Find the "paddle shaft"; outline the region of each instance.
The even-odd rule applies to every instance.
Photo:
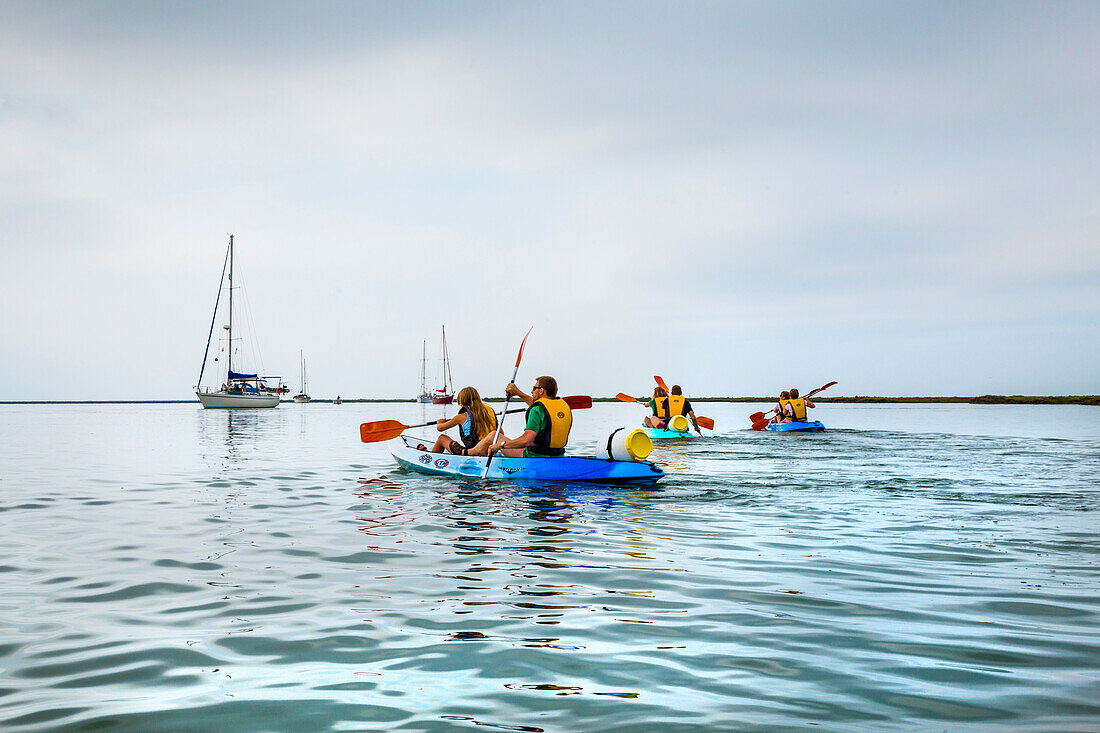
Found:
[[[517,376],[521,361],[525,344],[533,327],[525,335],[518,352],[513,375],[509,383],[514,383]],[[507,394],[503,413],[498,421],[497,428],[491,445],[495,445],[498,440],[501,433],[504,417],[508,412],[507,408],[511,398],[511,394]],[[486,478],[493,456],[492,451],[488,451],[486,463],[482,472],[482,479]]]

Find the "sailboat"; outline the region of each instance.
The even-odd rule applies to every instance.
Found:
[[[293,397],[293,401],[297,403],[307,403],[311,401],[311,399],[308,393],[308,384],[306,376],[306,370],[305,366],[304,353],[300,351],[301,361],[301,375],[300,380],[301,388],[300,392]]]
[[[427,363],[426,352],[426,339],[422,346],[422,358],[421,362],[422,366],[421,370],[419,394],[417,398],[417,403],[430,403],[432,400],[432,396],[427,389],[427,371],[426,367]]]
[[[229,242],[212,319],[202,366],[195,392],[204,408],[272,408],[279,404],[281,394],[290,390],[282,384],[281,376],[262,376],[257,373],[235,372],[233,360],[236,346],[233,331],[233,292],[234,236],[230,235]],[[214,328],[217,319],[222,289],[228,289],[228,323],[222,326],[227,333],[227,346],[225,350],[227,358],[225,381],[216,389],[202,386]],[[228,288],[225,288],[225,276],[228,267]],[[272,380],[275,386],[269,385]]]
[[[435,404],[452,404],[454,397],[454,392],[450,368],[445,331],[445,325],[442,329],[442,366],[443,386],[432,393],[432,402]]]

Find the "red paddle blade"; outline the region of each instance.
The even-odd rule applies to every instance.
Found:
[[[516,363],[515,365],[518,370],[521,362],[524,349],[527,339],[533,329],[533,325],[525,335],[518,352]]]
[[[563,398],[571,409],[587,409],[592,407],[592,397],[585,395],[577,395],[573,396],[567,396]]]
[[[617,399],[624,402],[628,402],[632,403],[636,401],[635,398],[625,393],[620,392],[616,396]]]
[[[667,394],[671,394],[671,393],[667,385],[661,376],[654,376],[655,381]]]
[[[698,416],[696,420],[698,425],[703,428],[710,430],[714,430],[715,421],[708,417],[702,416]]]
[[[832,381],[810,392],[806,397],[807,398],[824,390],[838,383],[837,381]]]
[[[759,421],[753,422],[752,427],[753,430],[758,431],[764,430],[767,426],[769,424],[767,420],[761,420]]]
[[[367,443],[377,442],[392,439],[398,437],[409,426],[394,420],[384,420],[364,423],[360,427],[360,434],[362,442]]]
[[[757,412],[750,415],[750,422],[755,423],[765,418],[765,412]]]

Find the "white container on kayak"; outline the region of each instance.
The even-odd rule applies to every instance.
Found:
[[[620,461],[638,461],[645,460],[652,451],[653,445],[649,436],[641,429],[619,428],[610,435],[606,442],[606,453],[608,458]]]
[[[668,429],[680,432],[686,432],[689,427],[689,421],[687,417],[683,415],[677,415],[672,417],[668,424]]]

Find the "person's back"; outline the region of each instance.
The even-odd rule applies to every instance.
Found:
[[[790,399],[789,404],[790,414],[794,422],[807,422],[807,407],[813,407],[813,403],[809,402],[803,398],[799,397],[799,391],[795,388],[790,389]]]
[[[649,427],[656,428],[664,428],[668,417],[666,402],[667,394],[662,387],[658,386],[654,388],[653,397],[649,400],[648,405],[653,414],[644,419],[643,424]]]
[[[775,413],[775,417],[774,421],[778,423],[790,421],[790,414],[788,406],[790,399],[790,395],[788,391],[782,391],[779,397],[779,401],[774,409]]]
[[[690,402],[683,395],[681,385],[673,385],[669,396],[664,402],[668,418],[668,423],[669,427],[675,430],[683,429],[674,426],[674,418],[685,415],[689,417],[692,425],[698,433],[699,427]]]

